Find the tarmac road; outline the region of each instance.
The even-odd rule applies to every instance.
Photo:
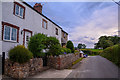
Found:
[[[100,56],[88,56],[88,57],[82,60],[82,61],[76,69],[72,70],[72,72],[66,77],[69,78],[118,78],[118,67],[114,64],[108,60]]]

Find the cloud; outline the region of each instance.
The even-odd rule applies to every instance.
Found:
[[[70,34],[70,35],[69,39],[73,41],[75,45],[79,43],[83,43],[87,44],[87,47],[93,47],[95,42],[97,42],[99,37],[105,35],[116,35],[116,33],[113,33],[118,30],[118,17],[117,10],[117,6],[111,6],[101,9],[97,9],[97,10],[93,12],[92,16],[90,17],[89,18],[86,22],[87,23],[81,26],[76,26],[72,31]],[[84,21],[85,23],[85,20]]]
[[[69,39],[73,41],[75,46],[77,46],[78,43],[84,43],[88,46],[86,47],[93,47],[95,42],[97,42],[99,37],[103,35],[115,35],[119,32],[115,32],[118,31],[118,12],[117,13],[118,8],[116,4],[111,2],[49,2],[43,2],[44,6],[43,7],[43,14],[45,15],[59,25],[69,34]],[[33,5],[36,3],[31,3],[29,4]]]

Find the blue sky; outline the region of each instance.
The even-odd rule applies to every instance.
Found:
[[[86,44],[88,48],[93,48],[95,43],[97,42],[99,37],[105,35],[117,35],[118,27],[118,6],[113,2],[42,2],[43,6],[43,14],[52,20],[57,24],[63,28],[67,33],[68,31],[69,36],[69,40],[73,41],[75,47],[78,43],[82,43]],[[28,2],[28,5],[29,3],[32,7],[35,3],[36,2]]]

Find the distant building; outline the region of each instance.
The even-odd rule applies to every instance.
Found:
[[[33,6],[35,7],[32,7],[28,4],[26,2],[18,1],[20,2],[13,0],[13,2],[2,2],[2,25],[1,23],[2,28],[1,33],[3,34],[0,34],[0,42],[2,42],[2,52],[5,52],[7,54],[10,49],[17,45],[25,45],[23,46],[27,47],[29,39],[30,39],[30,37],[37,33],[41,33],[45,34],[49,36],[52,36],[57,38],[61,44],[62,45],[66,43],[68,39],[68,33],[66,32],[59,26],[51,20],[42,14],[42,5],[39,3],[37,3]]]

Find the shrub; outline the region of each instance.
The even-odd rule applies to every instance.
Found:
[[[57,56],[61,54],[61,46],[59,45],[52,45],[49,50],[47,54],[50,55]]]
[[[39,34],[36,34],[30,38],[30,40],[28,44],[28,49],[32,52],[34,57],[38,57],[43,56],[46,54],[41,51],[47,46],[45,46],[45,42],[47,38],[47,36],[43,34],[37,33]]]
[[[75,49],[74,53],[80,53],[80,51],[76,50]]]
[[[71,53],[71,49],[67,48],[61,48],[61,52],[62,54],[66,53],[68,53],[66,54]]]
[[[119,61],[120,57],[119,54],[120,56],[120,44],[117,45],[115,45],[111,47],[106,48],[101,55],[102,56],[113,62],[120,67],[120,59]]]
[[[29,50],[33,53],[34,57],[41,57],[46,55],[44,54],[49,55],[53,55],[53,56],[61,54],[61,46],[58,39],[55,37],[47,37],[46,35],[38,33],[39,34],[35,34],[32,38],[31,36],[28,46]],[[46,52],[43,52],[44,49]]]
[[[68,41],[66,47],[72,50],[70,51],[73,53],[74,53],[74,49],[75,51],[72,41]]]
[[[47,54],[48,55],[50,55],[57,56],[61,54],[61,46],[58,39],[55,37],[48,37],[46,40],[45,45],[47,50],[48,48],[49,50]]]
[[[15,47],[9,51],[9,57],[11,61],[20,63],[24,63],[29,61],[30,59],[30,57],[31,59],[33,54],[27,49],[23,46],[21,45],[19,45]]]
[[[71,53],[71,49],[67,48],[67,53]]]

